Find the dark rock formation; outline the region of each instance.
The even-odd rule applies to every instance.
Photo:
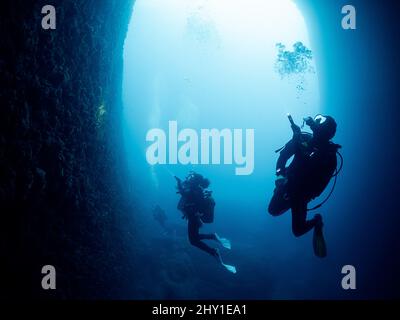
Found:
[[[15,0],[0,2],[0,26],[1,46],[0,57],[1,105],[0,128],[0,201],[1,222],[0,227],[2,282],[1,297],[104,297],[121,295],[121,283],[126,282],[120,266],[125,263],[124,242],[119,225],[127,223],[125,195],[123,191],[123,176],[121,122],[121,90],[123,45],[134,0],[98,0],[38,1]],[[47,264],[55,265],[57,272],[57,291],[44,291],[41,287],[41,267]],[[57,30],[43,30],[41,26],[41,8],[48,3],[54,5],[57,11]]]

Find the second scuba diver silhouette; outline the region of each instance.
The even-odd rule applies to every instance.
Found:
[[[325,189],[332,177],[336,177],[338,172],[337,167],[337,153],[341,156],[338,150],[341,146],[329,141],[335,136],[337,125],[334,119],[329,116],[318,115],[314,118],[308,117],[303,120],[312,130],[313,134],[302,132],[300,128],[294,122],[291,116],[288,116],[293,132],[293,137],[284,147],[277,151],[280,155],[276,167],[276,172],[277,178],[275,182],[275,189],[271,200],[268,207],[268,212],[274,216],[279,216],[291,208],[292,216],[292,232],[297,238],[314,229],[313,242],[314,254],[319,257],[325,257],[327,254],[326,246],[322,231],[323,225],[322,216],[318,213],[311,219],[307,220],[307,211],[315,209],[321,206],[327,199],[322,203],[316,207],[311,209],[307,208],[308,203],[313,199],[319,196]],[[286,168],[286,163],[293,155],[294,157],[290,165]]]
[[[231,244],[229,240],[224,238],[219,237],[216,233],[212,234],[200,234],[199,230],[204,223],[212,223],[214,219],[214,212],[215,202],[212,196],[212,192],[208,189],[210,182],[201,175],[191,171],[184,181],[175,176],[177,183],[177,193],[181,195],[178,205],[178,209],[183,213],[183,219],[187,219],[188,223],[188,235],[190,243],[214,257],[229,271],[236,274],[236,268],[230,265],[224,264],[218,249],[209,246],[202,240],[213,240],[219,243],[224,247],[231,250]]]

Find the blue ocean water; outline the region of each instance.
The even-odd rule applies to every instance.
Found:
[[[291,1],[251,1],[245,5],[240,2],[195,1],[191,2],[175,0],[167,5],[159,0],[137,0],[125,45],[124,66],[124,93],[126,149],[138,204],[138,212],[134,215],[138,225],[138,250],[136,254],[142,265],[132,286],[132,297],[140,299],[304,299],[355,298],[367,295],[361,290],[351,296],[340,287],[342,265],[368,262],[369,256],[360,254],[363,242],[353,238],[354,225],[361,214],[350,210],[349,203],[363,202],[360,179],[351,179],[363,164],[356,162],[357,153],[365,151],[355,142],[360,131],[350,126],[347,114],[331,108],[321,99],[320,82],[325,75],[318,73],[325,55],[314,44],[301,10]],[[269,216],[266,209],[273,190],[277,155],[274,151],[291,139],[291,130],[285,114],[290,113],[298,124],[302,122],[301,118],[331,111],[338,123],[338,132],[334,141],[342,145],[345,165],[332,198],[318,211],[324,218],[328,257],[322,260],[314,256],[312,248],[312,232],[296,239],[292,234],[290,212],[278,217]],[[235,164],[215,164],[211,165],[181,164],[150,165],[146,159],[146,150],[152,144],[145,139],[150,129],[159,128],[168,133],[168,121],[177,121],[178,130],[189,128],[198,132],[202,129],[254,129],[254,170],[248,175],[235,175]],[[191,169],[209,178],[216,203],[215,223],[202,227],[202,232],[215,232],[232,240],[232,250],[220,250],[225,262],[236,266],[237,274],[229,273],[207,254],[190,245],[187,236],[187,224],[177,209],[178,198],[174,175],[184,178]],[[164,229],[153,217],[153,207],[158,204],[167,215]],[[312,204],[319,204],[330,190],[331,184],[322,196]],[[361,276],[370,267],[360,269]]]

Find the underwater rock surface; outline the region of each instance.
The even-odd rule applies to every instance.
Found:
[[[121,136],[121,89],[123,44],[132,10],[133,0],[83,1],[53,1],[57,14],[57,30],[45,30],[41,29],[41,9],[47,2],[16,0],[1,4],[0,32],[2,45],[0,60],[1,94],[0,139],[0,209],[2,220],[0,233],[2,274],[7,275],[3,282],[1,295],[7,297],[95,297],[118,296],[113,290],[122,291],[118,279],[123,283],[121,266],[125,255],[119,225],[129,225],[126,220],[130,204],[125,200],[122,185],[123,170]],[[57,272],[57,290],[44,291],[41,287],[41,267],[47,264],[54,265]]]

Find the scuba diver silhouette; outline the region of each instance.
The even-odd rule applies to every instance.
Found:
[[[163,229],[166,229],[166,222],[168,218],[163,209],[158,205],[156,205],[153,209],[153,217],[160,225]]]
[[[168,217],[166,214],[164,209],[162,209],[158,204],[153,208],[152,213],[153,211],[153,219],[158,222],[160,226],[163,230],[165,235],[171,235],[177,232],[175,230],[170,226],[172,225],[167,224]]]
[[[323,223],[321,214],[317,214],[311,219],[307,221],[307,212],[318,208],[328,200],[336,183],[336,178],[343,165],[343,159],[338,150],[341,146],[330,141],[336,133],[337,124],[331,116],[318,115],[314,118],[308,117],[302,122],[309,126],[313,133],[306,133],[301,131],[300,127],[295,124],[292,118],[289,114],[288,116],[293,132],[293,138],[282,148],[276,151],[280,153],[276,166],[276,179],[274,192],[268,207],[268,212],[274,216],[279,216],[291,208],[292,216],[292,232],[297,237],[301,236],[313,229],[313,248],[316,256],[323,257],[327,256],[326,244],[323,235]],[[332,177],[335,177],[335,182],[331,191],[326,199],[319,205],[311,209],[307,208],[308,203],[322,193],[329,183]],[[341,167],[337,169],[337,153],[341,159]],[[294,159],[287,168],[286,163],[294,155]]]
[[[231,244],[229,240],[224,238],[219,237],[216,233],[212,234],[200,234],[199,230],[203,223],[212,223],[214,219],[214,212],[215,202],[212,196],[212,192],[208,189],[210,181],[201,175],[191,171],[184,181],[175,176],[177,183],[177,193],[181,195],[178,205],[178,209],[183,213],[183,219],[188,219],[188,236],[190,244],[206,252],[217,259],[227,270],[235,274],[237,269],[233,266],[224,264],[218,249],[212,248],[202,241],[204,240],[213,240],[219,243],[224,247],[231,250]]]

